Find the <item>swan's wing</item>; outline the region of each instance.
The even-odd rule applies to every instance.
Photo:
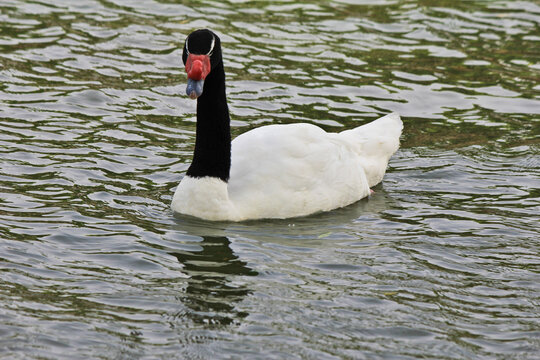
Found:
[[[259,128],[240,135],[232,142],[232,161],[229,185],[229,195],[231,200],[245,217],[286,217],[307,215],[314,212],[329,210],[347,205],[369,195],[369,187],[358,157],[348,144],[342,140],[339,134],[327,133],[319,127],[308,124],[291,124],[289,125],[272,125]]]

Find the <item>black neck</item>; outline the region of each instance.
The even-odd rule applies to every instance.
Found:
[[[193,177],[206,177],[206,176],[219,178],[224,181],[228,181],[231,161],[231,147],[230,120],[225,91],[225,75],[222,61],[217,66],[212,69],[205,80],[203,92],[197,101],[197,116],[195,149],[192,163],[186,174]]]

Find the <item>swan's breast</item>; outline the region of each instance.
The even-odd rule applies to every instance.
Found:
[[[173,197],[171,207],[173,211],[183,214],[214,221],[225,220],[239,220],[239,217],[234,206],[231,202],[228,194],[227,183],[218,178],[212,177],[205,177],[197,178],[185,176],[178,186]]]

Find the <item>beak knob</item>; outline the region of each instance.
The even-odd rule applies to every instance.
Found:
[[[186,93],[190,98],[195,99],[199,97],[203,93],[204,81],[207,76],[210,72],[211,68],[210,58],[209,55],[201,55],[189,54],[185,65],[185,69],[188,76],[188,81],[186,89]]]

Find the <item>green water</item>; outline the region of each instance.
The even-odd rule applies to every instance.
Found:
[[[530,1],[265,1],[7,0],[0,1],[0,359],[537,359],[540,348],[540,150],[540,5]],[[174,190],[189,165],[194,144],[195,103],[185,96],[186,79],[181,60],[183,41],[192,30],[206,27],[216,31],[222,39],[233,135],[270,123],[309,122],[333,132],[351,128],[393,111],[401,113],[405,126],[401,148],[393,157],[383,183],[375,188],[375,196],[343,209],[300,219],[238,223],[212,223],[174,216],[169,207]]]

